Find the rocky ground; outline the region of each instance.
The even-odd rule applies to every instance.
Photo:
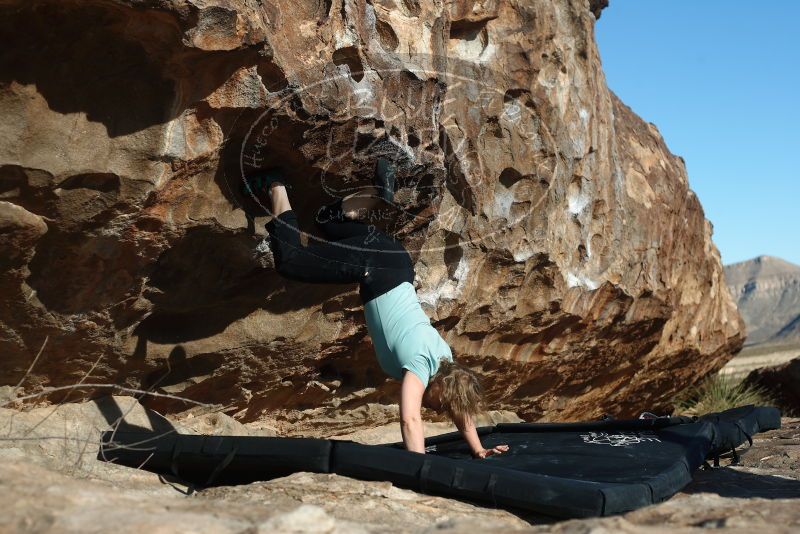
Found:
[[[741,465],[724,467],[696,473],[695,481],[670,501],[617,517],[563,522],[412,492],[381,482],[364,482],[334,475],[300,473],[272,481],[234,487],[219,487],[193,493],[183,486],[165,481],[150,473],[96,461],[97,434],[122,414],[129,425],[150,428],[176,427],[184,433],[271,434],[275,431],[265,427],[245,426],[222,414],[196,414],[191,417],[165,419],[143,408],[130,397],[115,397],[96,402],[20,410],[0,408],[0,502],[4,511],[0,516],[0,532],[237,532],[456,532],[477,530],[547,532],[687,532],[703,530],[795,532],[800,528],[800,419],[784,419],[782,429],[757,436],[754,445],[742,453]],[[367,430],[348,436],[366,442],[395,440],[395,425]],[[435,434],[448,429],[440,423],[428,429]]]

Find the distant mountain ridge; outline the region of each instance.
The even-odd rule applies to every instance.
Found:
[[[775,257],[761,256],[754,259],[730,265],[725,267],[726,281],[744,319],[747,326],[747,345],[800,341],[800,266]]]

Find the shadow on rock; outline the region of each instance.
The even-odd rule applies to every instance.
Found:
[[[186,107],[174,103],[196,101],[211,93],[241,65],[257,63],[258,59],[254,51],[244,50],[220,54],[185,48],[180,31],[180,23],[170,14],[153,9],[132,9],[98,2],[94,5],[74,6],[58,2],[38,2],[23,7],[11,6],[0,8],[0,30],[14,40],[15,46],[0,55],[0,82],[34,85],[52,110],[64,114],[84,112],[89,121],[102,123],[111,138],[138,132],[177,117]],[[182,80],[174,78],[175,66],[170,73],[164,65],[183,62],[183,68],[193,73],[191,88],[180,88]]]
[[[136,327],[133,334],[156,343],[179,343],[209,337],[222,332],[227,326],[260,308],[278,314],[318,305],[352,287],[348,285],[310,286],[286,280],[271,268],[260,264],[254,254],[253,238],[208,227],[197,227],[189,230],[184,237],[162,254],[153,267],[150,275],[146,296],[154,305],[153,312]]]
[[[115,398],[111,396],[98,398],[93,400],[99,411],[112,429],[123,431],[154,432],[161,433],[178,432],[170,421],[151,410],[145,409],[144,411],[149,421],[151,428],[129,423],[125,418],[128,415],[117,402]]]

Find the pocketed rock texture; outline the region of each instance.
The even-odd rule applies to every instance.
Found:
[[[684,162],[670,153],[655,127],[642,121],[607,89],[594,37],[594,22],[606,2],[579,0],[500,1],[344,0],[340,2],[253,0],[0,0],[0,31],[6,44],[0,52],[0,354],[0,384],[23,386],[16,394],[77,383],[125,385],[221,406],[239,421],[254,421],[267,414],[295,424],[297,431],[375,426],[396,418],[396,410],[361,409],[395,403],[398,388],[377,369],[354,286],[321,286],[287,282],[275,274],[263,236],[267,212],[239,191],[243,169],[281,164],[294,185],[291,196],[305,231],[315,236],[314,208],[367,183],[378,154],[397,160],[399,188],[393,205],[378,212],[373,222],[401,239],[414,256],[419,296],[431,318],[458,355],[485,378],[490,405],[532,419],[572,419],[668,408],[671,395],[721,367],[742,345],[743,326],[726,288],[710,225],[688,184]],[[161,395],[148,404],[164,412],[184,411],[189,404]],[[109,391],[86,387],[68,394],[71,401]],[[68,395],[61,390],[48,398],[59,402]]]
[[[265,434],[215,412],[188,418],[162,417],[141,407],[131,397],[117,397],[20,411],[0,407],[0,501],[3,505],[0,532],[123,532],[270,533],[455,532],[632,532],[662,533],[707,531],[744,532],[797,532],[800,526],[800,419],[784,419],[782,429],[754,436],[754,445],[742,453],[741,466],[730,466],[722,459],[722,468],[695,473],[695,481],[670,501],[615,517],[569,521],[552,524],[553,519],[487,507],[402,489],[385,482],[366,482],[329,474],[297,473],[284,478],[240,486],[211,488],[186,495],[186,487],[173,479],[160,480],[155,474],[96,460],[100,430],[125,426],[166,432],[173,428],[183,433],[230,434]],[[372,436],[347,436],[361,442],[378,443],[395,440],[396,425],[373,429]]]

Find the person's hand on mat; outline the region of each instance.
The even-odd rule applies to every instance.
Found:
[[[480,459],[484,459],[491,456],[499,455],[509,450],[509,445],[498,445],[490,449],[483,449],[475,453],[474,452],[474,457]]]

